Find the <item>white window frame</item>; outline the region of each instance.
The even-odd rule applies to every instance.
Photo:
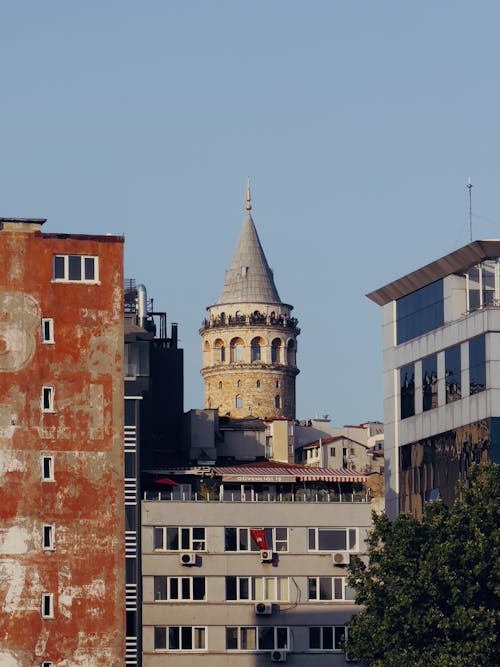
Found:
[[[45,592],[41,594],[41,618],[51,619],[55,618],[54,611],[54,593],[47,593]]]
[[[41,399],[41,406],[42,412],[47,413],[54,413],[54,399],[55,389],[53,386],[45,385],[42,386]]]
[[[203,526],[155,526],[153,529],[153,551],[199,551],[203,552],[207,550],[206,541],[206,528]],[[177,543],[178,545],[176,549],[169,549],[168,544],[167,535],[169,530],[177,530]],[[162,541],[162,547],[155,547],[156,540],[155,536],[161,534],[157,531],[161,531]],[[194,530],[200,530],[204,530],[204,538],[194,537]],[[182,537],[188,537],[186,545]]]
[[[155,624],[153,631],[153,651],[158,652],[174,651],[177,652],[190,652],[207,651],[208,645],[208,635],[206,626],[156,626]],[[179,633],[179,645],[182,641],[182,630],[189,627],[191,630],[191,640],[192,648],[184,648],[181,646],[178,648],[170,648],[169,639],[169,630],[172,628],[176,628]],[[156,641],[155,632],[157,628],[165,628],[165,647],[156,647]],[[196,631],[203,631],[203,646],[195,646]]]
[[[167,601],[176,602],[184,602],[188,601],[197,602],[206,602],[207,596],[207,592],[206,588],[207,584],[206,579],[208,578],[202,576],[198,577],[173,577],[165,575],[155,575],[153,578],[153,593],[155,602],[163,602]],[[159,598],[155,596],[156,589],[155,580],[160,577],[165,578],[165,586],[166,598]],[[204,580],[204,598],[194,598],[194,580],[199,579]],[[178,596],[173,598],[170,594],[171,588],[171,581],[176,580],[177,584]],[[189,593],[186,597],[182,595],[184,590],[183,582],[187,582],[189,589]]]
[[[317,652],[340,653],[345,652],[340,648],[335,648],[336,638],[336,631],[342,628],[342,633],[345,640],[347,637],[347,627],[343,625],[338,625],[334,626],[308,626],[309,633],[308,650],[315,653]],[[333,648],[324,648],[323,635],[323,630],[327,628],[331,628],[333,635]],[[320,642],[321,646],[313,648],[311,646],[310,630],[314,628],[320,629]]]
[[[53,265],[52,282],[77,283],[81,283],[94,284],[99,283],[99,256],[91,255],[57,254],[53,256]],[[69,257],[80,257],[80,273],[81,277],[76,279],[69,277]],[[93,260],[94,278],[85,278],[86,273],[85,268],[86,260]],[[56,259],[63,258],[63,276],[55,277],[56,269],[55,271]]]
[[[225,597],[226,601],[252,601],[255,599],[254,592],[254,584],[252,576],[247,576],[227,575],[225,579]],[[236,586],[236,598],[229,598],[227,595],[227,580],[234,577]],[[241,594],[241,582],[246,582],[248,589],[248,596],[244,598]]]
[[[286,626],[249,626],[226,626],[226,650],[230,652],[260,652],[276,650],[290,650],[290,628]],[[260,630],[272,629],[274,634],[273,647],[260,647]],[[255,647],[247,648],[241,648],[242,642],[242,631],[247,631],[252,630],[255,635]],[[235,629],[237,632],[237,648],[227,648],[227,629]],[[285,646],[281,646],[281,642],[278,642],[278,631],[286,629],[286,639]]]
[[[53,318],[41,318],[41,340],[43,344],[55,344],[54,335],[54,322]]]
[[[289,577],[280,576],[273,576],[271,577],[255,577],[254,584],[254,591],[255,599],[270,602],[286,602],[290,600],[290,592]],[[284,597],[281,597],[281,585],[284,580],[285,586]]]
[[[347,581],[347,577],[331,577],[316,576],[312,577],[308,577],[307,584],[308,596],[307,600],[314,602],[329,602],[333,601],[354,602],[354,598],[346,598],[346,590],[350,589]],[[320,579],[331,579],[331,587],[332,595],[328,598],[320,598]],[[316,583],[316,596],[314,597],[310,596],[310,582],[314,580]],[[336,582],[340,581],[340,587],[341,593],[340,597],[336,597]]]
[[[41,477],[43,481],[48,481],[52,482],[55,480],[54,469],[54,455],[47,455],[45,454],[41,456]],[[46,474],[46,465],[48,469],[48,474]]]
[[[244,527],[226,526],[225,529],[230,528],[236,528],[236,550],[224,550],[228,553],[233,553],[240,552],[244,553],[260,551],[260,547],[256,544],[251,536],[250,531],[255,529],[248,527]],[[288,527],[282,526],[278,526],[274,527],[264,527],[265,532],[271,531],[271,543],[269,546],[270,550],[282,553],[288,552],[289,548],[289,531]],[[286,539],[277,539],[277,530],[286,530]],[[241,548],[241,542],[240,535],[244,533],[247,548]],[[284,545],[285,549],[279,548]]]
[[[43,550],[48,551],[55,551],[55,524],[43,524],[42,529],[42,546]]]
[[[282,576],[264,577],[259,577],[228,575],[226,578],[226,587],[225,591],[226,595],[226,601],[241,601],[245,602],[252,601],[279,602],[286,602],[290,600],[290,581],[289,577]],[[234,577],[236,586],[236,597],[232,598],[227,596],[227,580]],[[248,590],[248,596],[244,598],[241,594],[241,585],[242,581],[246,583]],[[283,582],[284,584],[283,596],[281,596]],[[272,589],[272,594],[268,594],[271,587]]]
[[[348,527],[318,527],[314,528],[308,528],[307,535],[307,550],[310,552],[323,552],[346,551],[355,553],[359,551],[359,533],[358,528]],[[340,546],[337,548],[319,549],[319,537],[321,532],[325,532],[327,531],[345,531],[345,546]],[[352,546],[350,546],[350,540],[351,534],[354,538],[354,542]],[[311,537],[314,544],[311,547]]]

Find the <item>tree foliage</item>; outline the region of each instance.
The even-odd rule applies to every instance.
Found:
[[[454,504],[448,508],[441,501],[426,504],[421,522],[408,515],[400,515],[393,523],[384,515],[373,515],[374,526],[368,540],[368,566],[356,558],[350,566],[349,582],[356,590],[356,602],[365,606],[364,611],[354,616],[348,627],[347,653],[370,667],[492,667],[500,664],[500,533],[499,528],[500,506],[500,466],[480,465],[471,469],[469,488],[463,488]]]

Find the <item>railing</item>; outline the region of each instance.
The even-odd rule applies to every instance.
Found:
[[[297,318],[289,318],[282,316],[274,317],[263,315],[238,315],[236,316],[215,317],[210,319],[203,319],[201,325],[202,330],[208,328],[231,327],[236,327],[258,325],[274,326],[278,328],[284,327],[300,333]]]
[[[249,494],[243,494],[236,491],[212,492],[199,493],[195,492],[155,491],[145,491],[143,497],[144,501],[195,502],[229,502],[266,503],[272,502],[277,503],[365,503],[370,502],[370,495],[368,490],[364,492],[344,492],[299,491],[292,493],[282,493],[276,494],[260,492],[256,492]]]

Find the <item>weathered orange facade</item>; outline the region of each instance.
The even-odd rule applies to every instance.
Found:
[[[33,667],[46,663],[61,667],[116,667],[124,664],[124,531],[122,438],[123,428],[123,238],[117,237],[41,233],[42,220],[2,219],[0,225],[0,662],[3,667]]]

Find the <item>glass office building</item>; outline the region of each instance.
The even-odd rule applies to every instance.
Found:
[[[458,483],[467,479],[467,470],[473,462],[500,461],[500,240],[473,242],[369,294],[369,298],[382,307],[386,494],[386,510],[391,518],[401,511],[420,516],[425,502],[441,498],[447,502],[453,501]]]

